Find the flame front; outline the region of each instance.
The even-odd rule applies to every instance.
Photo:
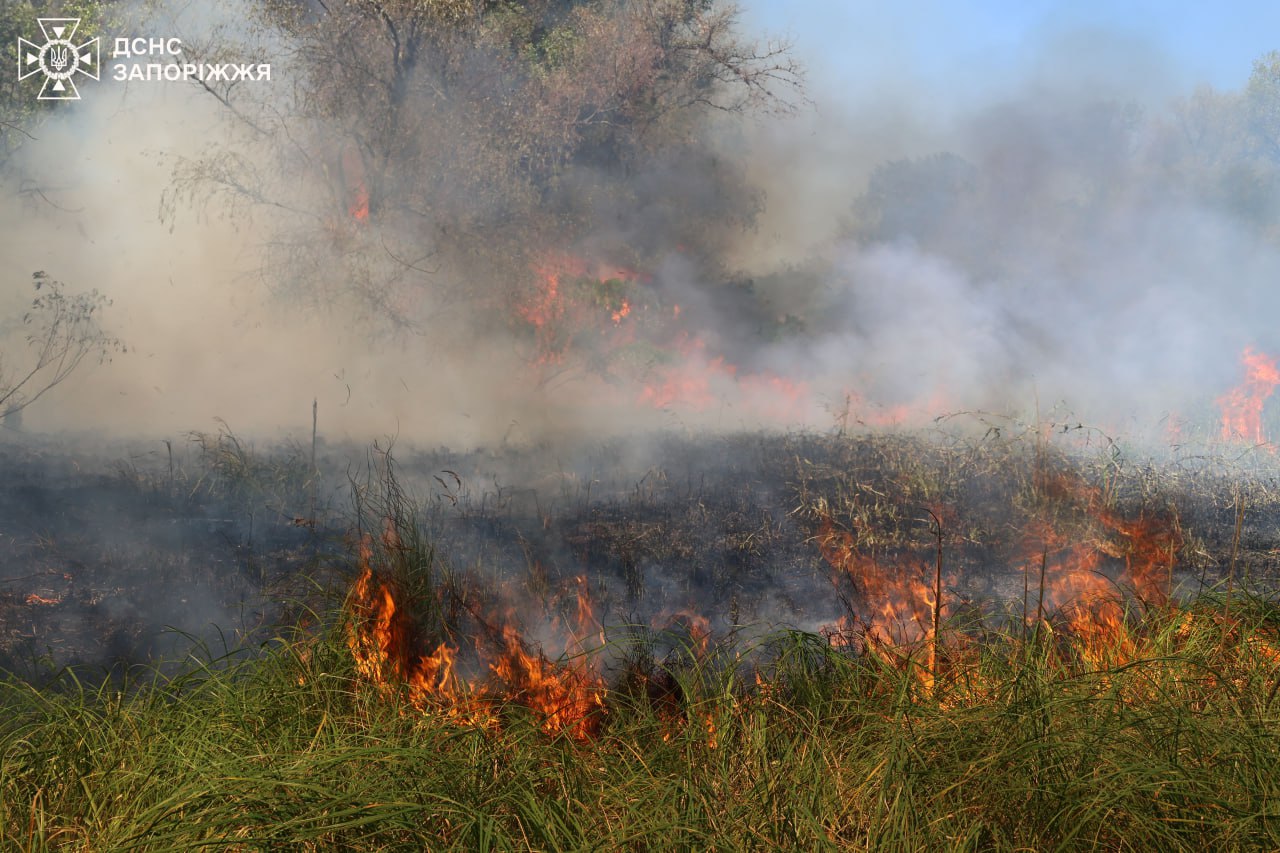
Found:
[[[936,678],[943,611],[939,589],[926,583],[929,572],[922,560],[908,556],[887,566],[873,556],[860,551],[852,534],[838,527],[828,513],[822,513],[817,540],[821,553],[837,574],[832,580],[838,587],[842,580],[849,580],[870,612],[860,631],[856,618],[845,617],[822,631],[834,646],[858,646],[892,663],[911,665],[915,650],[923,650],[923,661],[917,661],[916,674],[926,690],[932,690]]]
[[[541,729],[548,734],[565,733],[580,740],[592,736],[598,727],[605,696],[602,679],[588,668],[585,655],[578,655],[568,665],[552,662],[539,652],[531,652],[517,629],[509,623],[501,626],[494,641],[476,643],[480,665],[475,676],[467,680],[458,674],[459,646],[439,641],[431,653],[415,656],[418,639],[402,592],[392,583],[379,577],[371,567],[371,546],[367,538],[360,546],[361,571],[351,590],[348,607],[351,618],[348,641],[358,675],[384,692],[404,687],[414,708],[463,725],[491,728],[501,725],[500,710],[504,703],[514,703],[530,709],[539,719]],[[590,622],[589,600],[580,592],[579,623]]]
[[[865,638],[890,647],[900,647],[916,643],[931,633],[935,594],[924,581],[927,569],[920,561],[910,558],[885,566],[873,556],[861,552],[857,549],[853,535],[837,527],[830,515],[822,517],[817,541],[823,556],[839,575],[852,581],[869,609]],[[847,645],[852,624],[845,619],[836,643]]]
[[[1248,442],[1258,445],[1269,445],[1262,422],[1263,405],[1280,383],[1280,369],[1275,358],[1246,347],[1241,356],[1246,374],[1245,382],[1217,400],[1222,412],[1222,440],[1230,442]]]
[[[604,704],[603,686],[598,676],[588,671],[585,666],[560,666],[552,663],[540,654],[534,655],[528,652],[518,631],[508,625],[503,628],[503,653],[490,664],[491,671],[503,685],[505,699],[528,707],[542,717],[541,727],[548,734],[566,732],[578,739],[584,739],[595,733]]]
[[[1136,652],[1135,642],[1125,623],[1122,595],[1126,591],[1146,607],[1166,606],[1170,600],[1172,567],[1182,539],[1176,518],[1144,513],[1130,520],[1109,507],[1102,491],[1073,476],[1055,474],[1038,477],[1038,490],[1044,497],[1081,509],[1093,524],[1093,532],[1079,531],[1071,538],[1043,520],[1031,524],[1024,537],[1023,555],[1029,574],[1026,589],[1034,591],[1034,611],[1028,606],[1028,620],[1036,621],[1056,611],[1079,642],[1081,657],[1096,666],[1130,660]],[[1118,581],[1109,580],[1101,571],[1104,556],[1124,562]]]
[[[1165,606],[1170,601],[1171,571],[1183,538],[1175,517],[1144,513],[1130,519],[1109,507],[1102,491],[1073,476],[1054,474],[1037,478],[1037,491],[1047,502],[1082,513],[1084,521],[1067,534],[1042,517],[1029,522],[1023,530],[1019,555],[1026,572],[1026,618],[1031,625],[1050,618],[1059,618],[1077,642],[1081,658],[1095,666],[1131,659],[1136,652],[1135,642],[1125,624],[1124,592],[1149,607]],[[825,510],[821,515],[816,541],[823,556],[835,571],[834,582],[850,581],[866,610],[865,625],[859,616],[845,616],[824,631],[831,643],[843,646],[858,645],[889,660],[911,659],[914,649],[924,653],[920,676],[928,687],[936,675],[945,608],[937,568],[910,553],[886,560],[860,551],[852,534],[842,529]],[[1105,558],[1124,561],[1118,578],[1114,581],[1102,573]]]
[[[371,546],[367,540],[360,543],[361,571],[350,593],[349,604],[353,619],[353,629],[348,636],[348,644],[354,659],[357,673],[373,683],[384,686],[404,680],[407,674],[408,634],[404,613],[400,611],[391,589],[375,577],[369,562]]]
[[[369,194],[367,189],[362,183],[353,190],[352,196],[352,200],[349,207],[349,213],[352,218],[359,222],[364,222],[368,220],[369,214]]]

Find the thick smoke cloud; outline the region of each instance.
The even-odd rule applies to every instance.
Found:
[[[1126,41],[1055,32],[1027,54],[1026,67],[983,82],[967,74],[967,97],[936,114],[938,93],[889,84],[851,104],[833,104],[826,79],[812,81],[817,111],[725,131],[713,147],[764,192],[735,194],[731,207],[679,161],[652,163],[634,173],[635,215],[601,202],[596,231],[569,249],[608,265],[626,248],[648,278],[636,286],[682,322],[648,369],[602,376],[579,363],[550,382],[532,370],[527,337],[471,315],[480,308],[463,300],[405,307],[446,321],[395,336],[355,321],[340,301],[320,311],[283,297],[268,260],[274,235],[301,222],[291,211],[222,206],[218,196],[160,220],[160,200],[174,185],[173,163],[243,144],[223,106],[193,85],[100,83],[46,124],[13,164],[0,237],[8,264],[7,311],[21,307],[30,271],[43,269],[77,289],[96,287],[115,301],[103,321],[134,350],[111,364],[84,370],[26,414],[26,428],[159,435],[205,427],[221,416],[235,429],[268,435],[304,433],[318,398],[322,433],[362,439],[391,432],[424,444],[472,446],[672,427],[736,429],[761,424],[829,428],[851,398],[871,417],[890,411],[901,421],[972,408],[1027,412],[1038,399],[1110,428],[1144,432],[1172,412],[1211,420],[1214,399],[1239,380],[1238,354],[1245,345],[1276,348],[1274,287],[1280,255],[1265,216],[1245,216],[1202,188],[1210,177],[1224,187],[1232,164],[1168,164],[1204,155],[1193,147],[1168,155],[1193,94],[1167,92],[1175,61]],[[705,248],[659,227],[678,194],[705,219],[743,217],[747,201],[762,203],[754,228]],[[369,267],[403,257],[396,222],[371,225],[361,246],[385,248]],[[644,384],[686,382],[691,372],[714,403],[647,392]],[[590,163],[567,173],[563,192],[590,194],[596,184]],[[775,379],[803,390],[761,403]],[[327,189],[303,186],[296,195],[320,205]],[[475,272],[455,265],[438,274],[457,283]],[[238,150],[250,162],[270,160],[262,151]],[[518,283],[498,281],[488,290],[504,293]],[[389,292],[392,309],[408,297]]]
[[[929,111],[936,93],[889,86],[888,99],[863,95],[864,111],[827,108],[799,139],[770,131],[761,141],[779,170],[768,177],[770,203],[760,240],[743,251],[752,264],[785,271],[798,257],[819,275],[793,276],[789,300],[810,318],[811,336],[778,349],[779,364],[804,365],[817,384],[851,384],[871,410],[913,400],[927,412],[980,408],[1028,413],[1037,402],[1131,437],[1165,439],[1158,430],[1171,414],[1212,429],[1215,399],[1241,379],[1240,352],[1246,346],[1276,349],[1274,283],[1280,260],[1274,235],[1275,162],[1263,157],[1248,120],[1254,92],[1172,91],[1167,81],[1180,78],[1174,59],[1107,34],[1049,33],[1017,74],[1003,74],[938,112]],[[833,138],[845,140],[851,157],[841,163]],[[788,190],[823,187],[805,197]],[[1242,78],[1255,57],[1241,57]]]

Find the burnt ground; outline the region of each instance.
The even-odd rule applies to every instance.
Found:
[[[1130,461],[1112,444],[1074,452],[1030,436],[959,435],[937,432],[862,436],[755,434],[691,439],[667,436],[574,449],[527,448],[463,453],[394,450],[396,485],[415,499],[423,527],[443,564],[486,580],[517,611],[529,600],[557,596],[584,575],[606,624],[659,624],[687,613],[705,617],[718,633],[746,625],[816,629],[850,609],[866,615],[865,586],[836,585],[817,541],[832,529],[880,566],[933,565],[941,539],[948,609],[992,615],[1017,611],[1028,562],[1025,531],[1039,521],[1051,522],[1067,541],[1096,541],[1106,554],[1101,570],[1122,579],[1126,544],[1098,526],[1093,505],[1171,533],[1175,584],[1184,596],[1226,578],[1234,559],[1236,582],[1270,590],[1280,576],[1280,467],[1267,454],[1251,454],[1249,465],[1205,454],[1154,462]],[[286,444],[259,451],[225,430],[142,447],[122,445],[83,450],[68,442],[0,435],[0,667],[26,673],[44,664],[118,667],[174,658],[201,642],[213,651],[260,642],[339,600],[353,569],[353,488],[368,509],[377,506],[379,450],[322,446],[313,470],[308,449]],[[1074,486],[1046,489],[1047,473]]]
[[[170,470],[165,444],[140,451],[122,445],[83,450],[67,442],[9,436],[0,445],[0,667],[30,674],[65,665],[116,668],[178,658],[202,643],[212,655],[269,637],[285,622],[296,621],[311,584],[303,577],[320,577],[338,549],[335,529],[296,525],[272,494],[237,491],[216,469],[217,459],[173,441],[178,457]]]

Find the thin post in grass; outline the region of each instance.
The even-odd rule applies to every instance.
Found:
[[[1048,546],[1046,544],[1042,546],[1042,553],[1041,557],[1036,625],[1033,636],[1033,640],[1038,641],[1041,625],[1044,619],[1044,604],[1046,584],[1047,568],[1047,556]]]
[[[175,477],[173,457],[172,442],[168,439],[164,439],[167,448],[168,462],[168,496],[171,501],[174,497],[175,485]]]
[[[316,455],[318,414],[318,398],[313,398],[313,423],[310,460],[310,470],[309,509],[308,518],[314,536],[316,521],[317,481]]]
[[[1227,581],[1226,599],[1224,611],[1224,615],[1229,618],[1231,609],[1234,579],[1236,572],[1236,567],[1242,532],[1244,508],[1239,484],[1234,487],[1235,520],[1230,560]]]
[[[1024,581],[1022,617],[1022,643],[1025,648],[1027,640],[1027,623],[1029,600],[1029,581],[1030,565],[1028,561],[1023,568]]]
[[[941,645],[942,594],[943,536],[943,525],[940,516],[929,510],[930,514],[934,520],[936,543],[936,551],[934,589],[932,660],[931,662],[935,679],[939,652]]]

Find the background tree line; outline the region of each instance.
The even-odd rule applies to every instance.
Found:
[[[885,162],[874,169],[863,192],[853,201],[846,233],[864,243],[907,241],[946,257],[977,275],[998,277],[1011,272],[1012,255],[990,240],[975,240],[974,235],[1001,235],[1006,243],[1027,245],[1049,233],[1058,242],[1097,246],[1100,233],[1113,225],[1118,213],[1191,205],[1220,215],[1260,238],[1280,246],[1280,53],[1273,52],[1256,61],[1246,87],[1239,92],[1220,92],[1204,86],[1163,112],[1146,114],[1137,104],[1102,99],[1040,105],[1025,100],[992,108],[975,118],[969,131],[978,141],[965,156],[951,151]]]

